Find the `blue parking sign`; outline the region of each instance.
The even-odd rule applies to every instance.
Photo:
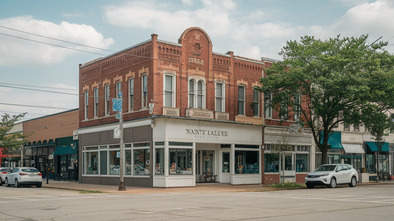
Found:
[[[116,98],[112,99],[113,109],[113,111],[116,111],[121,112],[122,110],[122,99],[114,99]]]

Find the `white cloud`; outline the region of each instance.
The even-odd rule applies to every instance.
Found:
[[[193,0],[182,0],[182,3],[186,5],[190,5],[190,6],[194,4]]]
[[[62,62],[66,57],[76,53],[76,51],[25,40],[13,37],[14,36],[52,44],[61,45],[77,49],[92,51],[92,49],[63,43],[18,32],[7,29],[1,28],[1,32],[13,36],[7,36],[1,35],[0,39],[2,43],[0,46],[0,66],[10,66],[24,64],[56,64]],[[0,26],[9,27],[14,29],[49,37],[101,48],[107,48],[113,43],[113,39],[109,38],[105,39],[102,34],[96,31],[92,26],[82,24],[73,24],[64,21],[59,24],[41,20],[37,20],[30,16],[25,16],[21,17],[16,17],[0,20]]]
[[[370,38],[370,41],[373,41],[382,35],[382,40],[388,40],[393,36],[394,24],[394,2],[387,0],[381,0],[370,3],[362,3],[351,8],[335,23],[327,27],[317,26],[311,27],[311,33],[322,38],[326,38],[335,36],[339,34],[346,36],[353,36],[358,37],[363,34],[368,34]]]
[[[274,47],[266,42],[262,43],[262,41],[272,41],[269,39],[276,38],[270,43],[277,42],[276,46],[281,44],[279,40],[283,41],[294,33],[297,27],[292,27],[288,24],[270,23],[262,23],[260,20],[267,17],[267,13],[260,9],[250,12],[249,16],[240,18],[238,14],[236,2],[231,0],[202,0],[198,2],[194,2],[194,6],[198,4],[193,10],[172,10],[171,5],[164,5],[159,1],[133,1],[118,5],[111,5],[104,8],[104,16],[108,23],[116,26],[149,29],[158,34],[159,38],[176,42],[176,40],[186,28],[197,26],[204,29],[210,36],[214,45],[214,51],[224,53],[229,50],[233,51],[238,55],[260,59],[260,55],[257,52],[263,51],[262,44],[265,50],[269,50],[276,51],[272,54],[277,54],[280,48]],[[269,47],[273,49],[267,49]]]

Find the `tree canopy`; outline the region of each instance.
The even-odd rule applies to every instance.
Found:
[[[289,111],[279,107],[284,103],[300,113],[299,123],[311,128],[312,133],[315,143],[322,153],[322,163],[327,163],[327,153],[329,148],[328,139],[334,128],[342,122],[348,124],[359,124],[368,119],[362,119],[368,106],[375,105],[386,110],[393,107],[394,92],[393,88],[394,78],[393,72],[394,56],[385,50],[386,42],[380,42],[369,44],[367,34],[359,37],[343,37],[339,36],[325,40],[320,40],[310,36],[304,36],[298,41],[288,41],[279,54],[283,56],[284,60],[273,64],[271,68],[266,70],[266,76],[260,79],[262,86],[258,88],[261,92],[272,92],[272,100],[271,105],[279,111]],[[301,102],[295,98],[301,96]]]
[[[25,113],[17,115],[12,115],[12,116],[6,113],[1,116],[0,125],[0,146],[1,148],[5,148],[6,150],[11,149],[19,149],[26,141],[24,140],[25,136],[22,135],[24,134],[18,133],[10,133],[11,129],[14,127],[15,123],[21,119],[25,116]]]

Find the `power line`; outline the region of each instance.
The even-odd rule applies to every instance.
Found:
[[[17,84],[14,83],[0,82],[0,84],[5,85],[9,85],[22,86],[26,87],[41,88],[55,89],[66,90],[78,90],[77,88],[73,89],[74,88],[69,88],[53,87],[37,86],[33,85]]]
[[[46,106],[30,105],[17,104],[7,103],[0,103],[0,105],[16,106],[28,107],[39,108],[55,109],[66,110],[75,109],[73,108],[68,108],[54,107]]]
[[[67,43],[81,46],[90,48],[95,49],[111,52],[116,52],[111,50],[96,47],[92,46],[90,46],[78,43],[68,41],[51,37],[46,36],[33,33],[20,30],[3,26],[0,25],[1,28],[7,29],[19,32],[36,36],[49,39],[58,41]]]
[[[25,90],[38,91],[42,92],[53,93],[67,95],[72,95],[79,96],[79,94],[70,93],[64,92],[51,91],[47,90],[43,90],[30,88],[26,88],[14,86],[9,86],[0,84],[0,87],[5,87],[10,88],[21,89]]]
[[[66,49],[78,51],[88,53],[102,56],[106,56],[106,55],[89,51],[84,50],[80,49],[72,48],[64,46],[48,43],[40,41],[30,39],[13,35],[2,33],[0,33],[2,35],[3,35],[20,39],[34,42],[43,44],[57,47]]]

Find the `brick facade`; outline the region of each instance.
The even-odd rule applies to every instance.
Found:
[[[123,96],[123,112],[124,121],[149,117],[155,115],[166,115],[163,111],[164,102],[163,98],[164,88],[164,80],[166,73],[175,76],[175,96],[173,108],[176,108],[179,113],[179,117],[187,117],[189,105],[188,88],[190,79],[203,80],[205,89],[204,100],[206,110],[215,112],[215,92],[216,82],[222,82],[225,88],[224,101],[224,113],[228,113],[228,120],[252,124],[262,125],[263,99],[260,95],[259,115],[254,117],[251,105],[253,101],[253,87],[260,85],[259,80],[263,75],[263,69],[272,66],[272,61],[263,61],[237,56],[231,51],[224,54],[213,53],[211,40],[206,32],[199,28],[194,27],[186,30],[180,37],[178,43],[172,43],[159,40],[154,33],[149,40],[104,58],[98,59],[80,66],[80,111],[79,116],[81,128],[117,122],[115,114],[112,110],[112,101],[109,102],[110,110],[109,115],[105,115],[104,87],[106,83],[110,85],[110,99],[115,98],[115,82],[121,82],[121,88]],[[142,107],[142,85],[141,75],[147,75],[148,103],[154,104],[153,113],[149,114],[149,105]],[[245,86],[244,115],[238,115],[238,85]],[[128,82],[130,78],[134,78],[134,96],[133,109],[129,111],[129,87]],[[94,116],[94,88],[98,88],[98,110],[97,117]],[[85,119],[85,112],[84,94],[85,90],[89,93],[87,119]],[[275,125],[280,125],[276,120],[266,122]],[[276,113],[273,118],[278,118]]]

